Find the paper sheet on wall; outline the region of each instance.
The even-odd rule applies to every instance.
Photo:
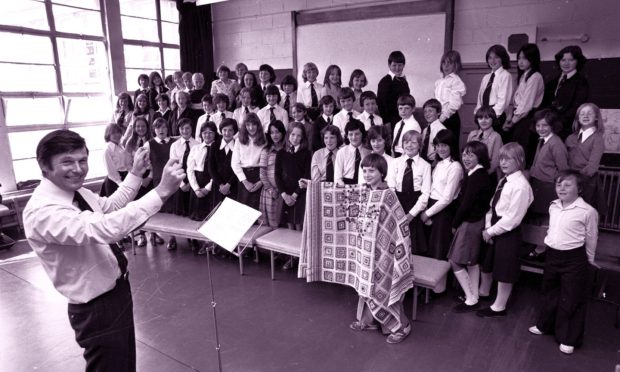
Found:
[[[601,112],[603,119],[605,130],[604,136],[605,142],[605,153],[620,154],[620,110],[616,109],[602,109]]]
[[[197,230],[211,241],[231,252],[235,249],[244,235],[262,214],[258,211],[226,197],[213,215]]]

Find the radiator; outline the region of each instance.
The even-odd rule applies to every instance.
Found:
[[[599,222],[599,228],[607,230],[620,231],[620,169],[616,168],[602,168],[598,171],[602,182],[605,198],[608,207],[606,215],[600,217]]]

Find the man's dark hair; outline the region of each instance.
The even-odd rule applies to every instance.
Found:
[[[84,138],[77,133],[66,129],[62,129],[53,131],[42,138],[36,148],[36,158],[39,163],[51,168],[51,158],[57,155],[71,152],[85,148],[88,154],[88,149]]]

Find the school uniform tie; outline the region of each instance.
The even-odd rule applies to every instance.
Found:
[[[539,152],[545,143],[545,142],[544,138],[539,138],[538,142],[537,151],[538,152]]]
[[[244,111],[246,115],[249,114],[249,109],[246,105],[245,108],[245,110]]]
[[[414,160],[410,158],[406,162],[406,167],[403,175],[401,192],[406,195],[412,195],[414,192],[414,183],[412,165]]]
[[[334,180],[334,170],[333,155],[333,151],[329,151],[328,154],[326,164],[326,182],[333,182]]]
[[[270,122],[272,122],[276,121],[276,117],[274,112],[275,108],[273,107],[272,107],[268,110],[270,110]]]
[[[393,142],[392,149],[392,153],[395,154],[397,154],[396,153],[395,149],[400,140],[404,126],[405,125],[404,120],[401,120],[399,129],[398,130]]]
[[[109,248],[110,247],[116,259],[123,276],[127,273],[128,261],[126,257],[121,250],[116,244],[109,244]],[[94,211],[91,207],[79,192],[75,191],[73,201],[78,208],[83,211]]]
[[[347,119],[348,123],[352,118],[353,120],[353,114],[351,110],[347,115],[348,115],[348,121]]]
[[[126,114],[125,111],[122,111],[118,119],[117,120],[117,124],[124,128],[125,128],[124,121],[125,123],[125,118]]]
[[[209,158],[211,146],[206,146],[206,149],[205,154],[202,160],[203,168],[203,172],[205,172],[207,167],[207,162]]]
[[[578,142],[579,144],[582,143],[583,136],[583,132],[580,132],[578,135]]]
[[[311,107],[318,107],[318,98],[317,93],[314,86],[314,82],[310,84],[311,102]]]
[[[375,126],[374,119],[374,115],[370,114],[369,116],[370,124],[371,128],[373,126]]]
[[[497,220],[497,214],[495,210],[495,208],[498,202],[501,195],[501,193],[507,181],[507,177],[503,177],[500,181],[493,196],[491,203],[492,219],[492,220],[494,224]]]
[[[331,116],[330,118],[328,115],[327,120],[327,124],[330,125],[332,124]]]
[[[483,134],[482,130],[478,136],[478,140],[480,141],[483,141],[484,137],[484,132]]]
[[[141,137],[138,143],[138,148],[142,147],[144,145],[144,141]]]
[[[285,109],[287,113],[289,113],[290,105],[290,101],[289,96],[287,93],[286,95],[283,108]]]
[[[358,180],[360,163],[361,163],[361,154],[358,147],[357,149],[356,147],[355,154],[355,161],[354,176],[353,178],[356,184],[357,184]]]
[[[482,98],[482,106],[489,106],[490,104],[490,95],[492,87],[493,82],[495,77],[494,71],[491,75],[486,87],[483,93]]]
[[[207,122],[211,121],[210,120],[211,115],[209,114],[207,114],[206,121]]]
[[[565,74],[562,74],[562,75],[555,90],[554,95],[556,97],[558,92],[562,86],[566,81],[567,77]]]
[[[429,125],[427,132],[426,130],[425,136],[423,142],[422,152],[421,152],[424,157],[428,158],[428,152],[430,144],[430,127]]]
[[[225,113],[222,112],[221,115],[221,120],[224,120],[225,118]]]
[[[182,165],[182,167],[185,173],[187,174],[187,162],[190,150],[189,140],[186,140],[185,143],[185,150],[183,154]],[[184,180],[185,183],[189,182],[188,181],[187,175]]]

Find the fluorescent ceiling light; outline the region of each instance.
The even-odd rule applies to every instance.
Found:
[[[225,1],[227,0],[196,0],[196,5],[198,6],[211,4]]]

